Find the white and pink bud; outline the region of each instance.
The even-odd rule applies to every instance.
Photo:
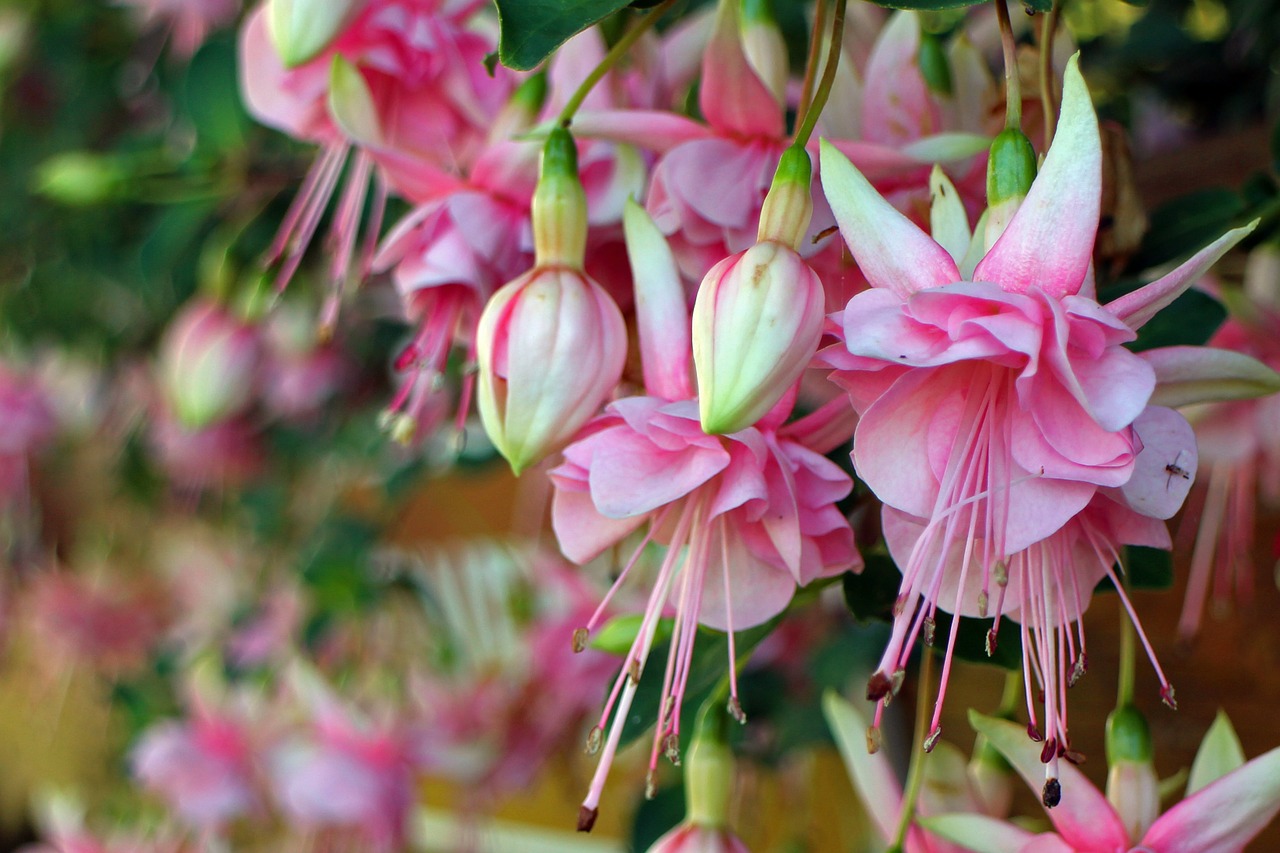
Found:
[[[166,333],[160,349],[159,379],[163,396],[176,419],[186,428],[196,430],[241,413],[249,404],[254,394],[260,351],[259,330],[234,316],[224,306],[206,299],[198,298],[184,307]]]
[[[812,359],[821,336],[826,300],[820,279],[797,251],[813,212],[810,194],[811,166],[806,152],[793,147],[784,153],[761,213],[758,242],[749,249],[721,261],[708,272],[698,291],[694,309],[692,340],[702,427],[709,434],[729,434],[753,425],[792,388]]]
[[[1106,726],[1106,747],[1108,766],[1106,796],[1125,826],[1130,838],[1141,838],[1160,814],[1159,783],[1152,760],[1152,748],[1150,731],[1144,716],[1131,704],[1116,709],[1109,715]]]
[[[365,0],[267,0],[265,7],[267,27],[272,43],[286,68],[293,68],[314,59],[330,45],[365,4]]]
[[[732,750],[724,741],[724,716],[718,707],[704,710],[699,721],[699,729],[684,761],[686,816],[682,823],[656,841],[647,853],[749,853],[748,848],[728,827],[728,808],[735,776]]]
[[[583,272],[587,228],[585,195],[577,177],[576,150],[568,132],[557,128],[548,140],[533,206],[535,268],[497,291],[484,309],[477,328],[478,408],[487,434],[517,474],[566,444],[603,404],[620,379],[626,357],[627,335],[624,321],[611,296]]]

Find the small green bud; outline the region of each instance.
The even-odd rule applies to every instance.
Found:
[[[808,152],[801,147],[791,146],[783,152],[768,193],[762,205],[757,241],[762,242],[768,240],[780,243],[797,251],[812,218],[811,184],[812,180],[812,167]]]
[[[1006,128],[995,139],[990,148],[987,177],[987,205],[992,208],[1012,200],[1020,202],[1028,193],[1037,172],[1037,161],[1034,147],[1025,134],[1014,128]]]
[[[584,264],[588,224],[585,192],[578,175],[577,151],[575,142],[567,129],[558,127],[551,131],[543,150],[539,179],[532,202],[532,221],[535,249],[535,267],[559,266],[581,271]]]
[[[1108,763],[1129,762],[1149,763],[1152,759],[1153,753],[1152,742],[1149,727],[1143,715],[1133,705],[1127,705],[1113,711],[1108,717],[1106,725],[1106,752]]]

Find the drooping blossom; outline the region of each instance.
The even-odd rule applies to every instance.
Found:
[[[1203,741],[1188,781],[1187,797],[1154,820],[1140,835],[1129,832],[1124,817],[1080,771],[1066,766],[1061,803],[1047,812],[1054,831],[1037,833],[1020,826],[978,814],[950,814],[926,820],[928,828],[967,849],[984,853],[1111,853],[1125,851],[1160,853],[1238,853],[1280,812],[1280,749],[1274,749],[1246,763],[1234,733],[1221,717]],[[970,712],[971,722],[1033,787],[1039,784],[1037,747],[1025,740],[1018,725]]]
[[[1255,581],[1254,553],[1259,512],[1280,505],[1280,396],[1273,395],[1259,399],[1216,403],[1187,412],[1199,439],[1201,468],[1207,475],[1184,524],[1197,526],[1186,597],[1178,629],[1184,641],[1198,633],[1205,605],[1211,594],[1215,609],[1224,610],[1231,600],[1250,601]],[[1253,356],[1276,370],[1280,365],[1280,250],[1265,245],[1251,251],[1246,267],[1243,297],[1231,301],[1235,310],[1209,342],[1212,346]]]
[[[550,473],[555,487],[552,522],[563,552],[575,562],[586,562],[639,529],[645,536],[620,575],[613,591],[625,584],[650,540],[666,546],[639,629],[589,743],[593,750],[603,747],[600,763],[580,815],[579,828],[589,830],[594,821],[604,783],[661,617],[675,613],[650,766],[654,769],[660,750],[676,756],[682,704],[698,624],[729,632],[730,705],[739,718],[732,632],[766,622],[785,608],[797,587],[861,565],[847,521],[834,504],[852,488],[845,474],[809,443],[830,410],[784,426],[793,399],[789,396],[756,426],[722,437],[702,432],[690,371],[689,319],[673,254],[654,224],[638,206],[631,206],[626,213],[627,238],[637,290],[637,319],[646,394],[612,402],[564,452],[565,462]],[[600,617],[597,612],[574,640],[580,648]]]
[[[273,791],[279,809],[291,826],[304,832],[323,832],[357,840],[373,852],[402,850],[412,806],[416,799],[412,738],[401,720],[384,715],[374,718],[340,699],[311,672],[295,669],[291,687],[308,716],[308,726],[283,739],[272,750],[267,760]]]
[[[142,786],[158,796],[189,825],[201,830],[220,831],[231,821],[261,808],[260,798],[255,786],[253,759],[254,751],[246,721],[231,713],[197,704],[188,720],[159,722],[145,731],[131,753],[132,772]]]
[[[1134,538],[1122,529],[1105,538],[1087,530],[1066,530],[1098,496],[1116,497],[1142,517],[1167,518],[1178,506],[1188,485],[1149,475],[1194,459],[1194,450],[1182,419],[1171,411],[1153,426],[1161,440],[1146,441],[1139,423],[1157,386],[1217,372],[1235,373],[1211,351],[1180,353],[1169,364],[1160,349],[1139,355],[1124,348],[1138,329],[1252,228],[1232,230],[1160,280],[1102,307],[1095,299],[1090,259],[1098,222],[1101,154],[1097,123],[1085,84],[1074,61],[1067,66],[1060,124],[1041,171],[1006,229],[986,252],[949,252],[886,202],[848,161],[829,145],[822,152],[822,181],[845,240],[872,289],[853,296],[840,319],[843,343],[827,352],[860,417],[854,444],[854,467],[885,505],[886,529],[907,518],[917,531],[898,538],[897,560],[903,573],[890,642],[868,687],[868,698],[882,702],[896,690],[915,638],[932,641],[935,610],[985,618],[1015,605],[1023,612],[1023,632],[1037,618],[1037,650],[1030,663],[1046,694],[1045,760],[1052,780],[1059,750],[1067,750],[1062,696],[1066,658],[1058,637],[1077,616],[1108,550]],[[958,619],[954,620],[929,742],[935,741]],[[1076,564],[1069,553],[1080,546],[1099,557]],[[1172,390],[1155,402],[1190,402]]]
[[[412,200],[426,200],[468,166],[515,82],[505,69],[490,77],[482,60],[493,47],[489,37],[469,25],[481,3],[469,0],[367,0],[361,3],[345,2],[350,14],[325,17],[331,28],[317,37],[306,30],[307,51],[290,67],[279,45],[282,34],[271,31],[263,6],[251,13],[243,27],[241,42],[241,85],[245,101],[254,117],[294,137],[321,145],[322,153],[304,183],[268,255],[268,262],[281,264],[277,286],[286,286],[312,239],[350,159],[349,173],[334,216],[330,277],[334,290],[322,313],[322,324],[332,328],[341,291],[348,278],[363,278],[369,271],[387,194],[394,191]],[[377,186],[361,249],[360,222],[372,181]]]

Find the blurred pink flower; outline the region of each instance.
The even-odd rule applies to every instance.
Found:
[[[113,0],[115,5],[128,8],[136,14],[142,27],[164,30],[168,36],[169,48],[177,57],[184,59],[191,57],[204,42],[210,32],[230,24],[237,16],[241,7],[241,0]]]
[[[0,363],[0,510],[27,497],[30,461],[32,456],[52,442],[57,425],[51,399],[37,381]]]

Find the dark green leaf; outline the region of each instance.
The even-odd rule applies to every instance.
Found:
[[[1215,188],[1195,192],[1178,198],[1165,204],[1153,211],[1148,232],[1139,251],[1131,261],[1129,269],[1140,270],[1187,257],[1228,230],[1244,209],[1243,201],[1237,193],[1227,189]]]
[[[683,784],[678,774],[673,774],[674,778],[671,784],[660,785],[655,797],[651,799],[642,799],[635,813],[629,850],[640,851],[649,850],[660,837],[681,822],[685,813],[685,794]]]
[[[945,10],[977,5],[984,0],[871,0],[876,4],[887,8],[909,10],[930,11]],[[1037,8],[1044,0],[1036,0]]]
[[[901,584],[901,575],[890,557],[886,554],[872,554],[865,556],[865,566],[862,572],[857,574],[849,572],[843,576],[842,582],[846,605],[852,614],[860,621],[876,619],[888,621],[892,619],[892,607]]]
[[[997,639],[991,654],[987,654],[987,637],[993,623],[991,619],[961,617],[953,653],[955,658],[974,663],[992,665],[1011,670],[1019,670],[1022,666],[1022,652],[1020,626],[1004,616],[1000,620]],[[939,610],[936,615],[935,644],[932,649],[939,655],[946,653],[952,621],[952,616]]]
[[[216,39],[207,43],[192,59],[185,83],[185,105],[192,123],[198,132],[198,144],[205,149],[223,154],[236,153],[244,147],[249,127],[249,120],[241,101],[236,76],[235,44],[227,39]]]
[[[681,714],[681,731],[686,737],[692,730],[698,710],[728,672],[728,642],[726,634],[700,628],[694,648]],[[664,666],[669,650],[668,644],[654,645],[624,726],[620,745],[625,746],[642,735],[656,723],[664,677]],[[778,616],[761,626],[735,633],[735,651],[740,661],[749,655],[761,641],[771,633],[782,617]],[[749,716],[753,709],[743,706]]]
[[[1159,347],[1179,345],[1204,345],[1226,319],[1226,309],[1216,299],[1198,290],[1188,290],[1140,329],[1138,339],[1128,347],[1136,352]]]
[[[504,65],[519,70],[530,70],[536,67],[563,43],[581,31],[628,5],[629,0],[496,0],[500,22],[499,57]]]
[[[1129,589],[1164,590],[1171,588],[1173,584],[1173,570],[1171,553],[1165,550],[1138,546],[1127,546],[1123,566],[1123,578]],[[1114,591],[1114,586],[1109,578],[1104,578],[1097,586],[1097,591]]]

